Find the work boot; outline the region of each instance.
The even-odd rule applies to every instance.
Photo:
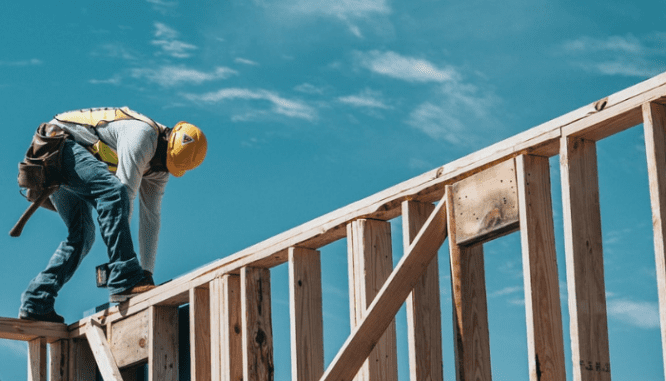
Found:
[[[144,277],[148,282],[149,285],[155,285],[151,272],[147,270],[143,270],[144,276]]]
[[[115,294],[111,294],[109,299],[110,303],[120,303],[126,301],[132,297],[144,292],[154,289],[156,286],[153,285],[151,281],[153,279],[147,279],[145,276],[143,279],[131,288],[122,292]]]
[[[64,323],[65,319],[59,315],[53,310],[53,311],[45,314],[41,314],[33,313],[25,311],[20,311],[19,315],[19,319],[33,321],[41,321],[57,323]]]

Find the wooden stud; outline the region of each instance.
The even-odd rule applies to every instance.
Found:
[[[5,339],[26,341],[30,341],[36,338],[43,337],[47,339],[47,344],[61,339],[68,339],[69,337],[66,324],[39,321],[35,321],[13,318],[0,317],[0,339]]]
[[[211,381],[211,323],[210,294],[208,289],[203,287],[197,287],[190,290],[189,316],[190,328],[190,356],[191,380],[196,381]]]
[[[46,338],[41,337],[30,340],[28,343],[28,381],[46,381],[47,374],[46,373],[47,369],[46,344],[47,346]]]
[[[666,118],[666,106],[655,103],[646,103],[643,107],[644,130],[648,170],[654,237],[655,258],[660,311],[663,361],[666,370],[666,250],[665,246],[666,236]]]
[[[567,277],[574,380],[610,380],[610,365],[604,275],[601,222],[599,200],[596,148],[595,141],[572,138],[562,138],[561,166],[565,247],[567,267]]]
[[[406,301],[409,353],[410,381],[443,381],[442,339],[441,334],[441,319],[438,260],[436,247],[434,253],[430,253],[432,259],[425,272],[421,277]],[[405,201],[402,205],[403,244],[405,253],[407,253],[410,245],[413,241],[435,207],[433,204],[410,201]]]
[[[549,160],[544,157],[522,155],[517,158],[519,201],[526,312],[529,372],[531,381],[566,381],[564,353],[562,319],[559,292],[559,284],[553,222]]]
[[[105,381],[122,381],[122,377],[118,368],[103,330],[101,326],[92,319],[86,330],[86,336],[99,370],[102,376]]]
[[[456,213],[453,207],[454,201],[454,194],[451,186],[447,186],[448,222],[450,253],[454,330],[454,342],[457,380],[461,381],[471,379],[483,381],[491,381],[491,369],[489,335],[483,247],[481,243],[471,246],[461,246],[456,243]]]
[[[431,261],[433,255],[442,244],[446,237],[447,230],[446,211],[446,203],[442,200],[432,213],[421,230],[399,262],[369,307],[365,316],[354,329],[322,377],[320,381],[345,381],[353,379],[373,349],[393,320],[395,315]]]
[[[149,375],[149,381],[177,381],[179,377],[178,331],[178,307],[151,306],[149,309],[151,321],[150,329],[148,369]]]
[[[69,373],[69,380],[74,381],[84,381],[93,380],[96,378],[97,368],[94,357],[87,340],[83,339],[71,339],[69,345],[68,367]]]
[[[69,340],[60,340],[49,344],[49,369],[50,381],[68,381],[68,366]]]
[[[210,283],[211,329],[212,381],[242,381],[243,377],[242,354],[242,337],[240,276],[230,274],[214,280]]]
[[[323,328],[322,303],[321,268],[319,251],[300,248],[289,248],[290,317],[292,380],[297,381],[318,380],[322,376],[324,369]]]
[[[393,270],[390,223],[376,220],[360,219],[351,222],[348,226],[348,246],[351,328],[355,328],[366,314],[367,309]],[[386,381],[397,380],[397,357],[395,320],[390,324],[382,338],[381,338],[357,375],[356,380],[388,380]]]
[[[243,381],[272,381],[274,376],[273,349],[271,306],[270,275],[269,269],[243,267],[241,271],[241,293],[243,344]]]

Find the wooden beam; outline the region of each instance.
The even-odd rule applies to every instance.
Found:
[[[601,222],[599,200],[596,148],[595,141],[572,138],[563,138],[561,158],[561,166],[564,228],[571,339],[574,380],[610,380],[610,366],[604,275]]]
[[[47,381],[47,352],[46,347],[47,343],[45,338],[41,337],[30,340],[28,343],[28,381]]]
[[[69,381],[68,368],[69,340],[64,339],[51,343],[49,346],[49,369],[50,381]]]
[[[291,342],[292,381],[318,380],[323,375],[324,367],[323,325],[322,304],[321,267],[319,251],[300,248],[289,248],[289,255],[290,322]]]
[[[644,128],[650,192],[654,238],[655,258],[661,322],[662,349],[664,365],[666,370],[666,250],[665,246],[666,238],[666,112],[666,106],[654,103],[648,103],[643,106]]]
[[[419,279],[406,301],[409,355],[410,381],[443,381],[443,371],[440,298],[438,257],[435,249],[432,259],[423,275]],[[408,251],[410,245],[435,207],[432,203],[421,203],[413,201],[404,201],[402,207],[403,244],[404,252]]]
[[[195,287],[190,290],[189,316],[190,328],[190,356],[191,380],[195,381],[211,381],[211,318],[210,295],[209,289],[204,287]]]
[[[348,226],[347,240],[348,244],[351,329],[355,328],[366,314],[367,308],[392,272],[393,267],[390,222],[362,219],[353,221]],[[363,365],[355,379],[360,381],[365,380],[397,380],[397,350],[395,321],[392,321]]]
[[[151,306],[149,310],[150,322],[149,356],[148,365],[149,381],[177,381],[179,378],[178,325],[178,307]]]
[[[526,155],[517,157],[517,167],[520,217],[526,312],[529,372],[531,381],[566,381],[564,353],[562,318],[559,293],[559,283],[553,221],[549,161],[547,157],[530,156]]]
[[[69,337],[66,324],[37,321],[33,321],[21,319],[0,317],[0,339],[4,339],[26,341],[30,341],[37,338],[42,337],[46,338],[48,344],[61,339],[66,339]]]
[[[226,275],[216,279],[210,283],[211,317],[211,333],[212,377],[213,381],[243,381],[243,360],[241,306],[241,292],[240,277],[236,275]]]
[[[442,244],[447,235],[446,222],[446,203],[441,200],[430,216],[381,289],[368,308],[364,317],[354,329],[320,380],[325,381],[347,381],[353,378],[367,358],[389,325],[407,297],[414,287],[432,259],[432,256]]]
[[[243,381],[266,381],[273,380],[274,374],[271,304],[270,273],[269,269],[261,268],[245,268],[241,269],[241,299],[243,342]]]
[[[86,331],[86,336],[96,362],[100,373],[105,381],[122,381],[122,377],[114,358],[101,326],[92,321],[90,323]]]
[[[485,381],[491,381],[491,370],[489,336],[483,248],[481,243],[470,246],[462,246],[456,243],[456,216],[452,206],[454,202],[454,195],[450,185],[447,189],[447,202],[449,206],[448,221],[452,292],[454,331],[454,344],[457,381],[462,381],[470,379]]]
[[[123,314],[117,306],[98,314],[95,318],[120,319],[126,314],[132,314],[157,304],[170,304],[187,303],[189,289],[203,285],[225,274],[238,272],[240,268],[248,266],[269,267],[287,262],[287,248],[296,246],[316,249],[345,237],[345,227],[349,221],[360,218],[387,220],[399,216],[400,204],[407,199],[430,203],[437,200],[444,194],[444,187],[497,164],[522,154],[550,156],[557,155],[562,135],[582,136],[595,140],[637,122],[641,107],[643,103],[661,99],[666,95],[666,72],[608,97],[602,102],[596,101],[524,132],[404,182],[282,233],[232,255],[222,258],[150,291],[132,298],[123,308]],[[70,326],[74,338],[82,334],[83,321]],[[611,129],[604,129],[605,120],[611,120]]]
[[[114,322],[109,325],[111,334],[106,336],[110,344],[111,351],[114,355],[118,368],[125,368],[147,360],[149,356],[150,318],[150,310],[145,310],[136,314],[129,316],[122,320]]]

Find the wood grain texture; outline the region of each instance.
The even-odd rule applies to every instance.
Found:
[[[65,324],[37,321],[32,321],[20,319],[0,317],[0,339],[5,339],[25,341],[30,341],[39,337],[43,337],[47,339],[47,343],[53,342],[62,339],[66,339],[69,337],[67,327]]]
[[[27,375],[28,381],[47,381],[47,343],[45,338],[41,337],[28,341],[28,373]]]
[[[178,328],[178,307],[151,306],[149,310],[151,321],[150,330],[148,367],[149,381],[177,381],[179,377]]]
[[[320,381],[341,381],[352,380],[392,321],[407,297],[414,287],[432,259],[432,255],[443,243],[447,235],[446,208],[446,202],[440,201],[400,261],[368,308],[363,318],[354,329],[325,372]]]
[[[111,324],[111,328],[110,347],[119,368],[130,366],[142,361],[147,361],[149,354],[149,331],[150,321],[149,310],[144,311]]]
[[[69,374],[69,380],[74,381],[86,381],[95,379],[97,367],[90,347],[86,339],[71,339],[69,346],[68,366]]]
[[[96,324],[90,324],[86,331],[86,336],[100,373],[105,381],[122,381],[122,376],[113,356],[102,327]]]
[[[597,168],[596,145],[594,141],[572,138],[563,138],[561,158],[561,166],[564,228],[571,339],[574,380],[610,380],[610,360],[607,321],[601,224]]]
[[[241,293],[243,344],[243,381],[272,381],[274,377],[273,340],[272,329],[271,302],[270,271],[264,268],[246,268],[241,269]]]
[[[319,251],[301,248],[289,248],[289,255],[290,322],[291,342],[292,381],[318,380],[323,375],[324,367],[323,325],[322,300],[321,267],[320,255]]]
[[[438,257],[435,249],[435,253],[428,254],[433,257],[426,270],[419,279],[406,301],[410,375],[410,381],[443,381],[442,338]],[[433,204],[410,201],[405,201],[402,206],[403,246],[404,251],[407,252],[411,244],[435,207]]]
[[[353,221],[348,226],[348,250],[351,328],[355,328],[367,313],[367,309],[392,272],[393,266],[390,222],[383,221],[362,219]],[[358,381],[385,380],[390,381],[397,380],[397,350],[395,321],[392,321],[380,339],[355,378]]]
[[[209,289],[204,287],[197,287],[190,290],[189,316],[190,328],[190,362],[191,380],[195,381],[211,381],[211,319],[210,296]]]
[[[529,156],[520,156],[516,158],[517,164],[520,218],[526,313],[528,348],[528,362],[531,381],[566,381],[563,338],[562,317],[560,303],[559,283],[553,221],[549,161],[547,157]]]
[[[211,355],[212,377],[213,381],[241,381],[243,377],[242,334],[241,309],[241,296],[240,275],[227,275],[210,282],[211,330]]]
[[[456,376],[459,381],[470,380],[491,381],[491,368],[488,321],[483,248],[482,243],[471,246],[461,246],[456,243],[456,219],[455,212],[449,206],[448,222],[451,271],[452,294],[454,325],[454,348],[456,363]],[[447,187],[448,205],[453,205],[453,193],[451,187]]]
[[[49,344],[49,376],[50,381],[68,381],[68,370],[69,340],[65,340],[63,339]]]
[[[666,349],[666,251],[665,247],[666,233],[666,115],[666,106],[654,103],[648,103],[643,106],[644,130],[648,172],[654,237],[654,244],[661,325],[662,347]],[[662,350],[664,365],[666,370],[666,350]]]

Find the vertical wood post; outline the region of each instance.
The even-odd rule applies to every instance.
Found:
[[[523,156],[517,157],[517,171],[524,281],[525,285],[525,299],[530,381],[566,381],[564,353],[562,319],[559,292],[559,284],[553,222],[549,162],[547,157]]]
[[[291,345],[292,381],[298,381],[319,380],[324,373],[323,327],[321,272],[320,255],[319,251],[308,249],[291,247],[289,251],[289,266]]]
[[[68,366],[69,340],[63,339],[50,344],[49,347],[49,369],[50,381],[68,381]]]
[[[47,367],[47,358],[46,354],[47,350],[46,338],[42,337],[38,337],[28,342],[28,381],[46,381],[47,373],[46,375]]]
[[[241,293],[243,344],[243,381],[272,381],[274,377],[273,346],[272,327],[271,306],[270,269],[243,267],[241,271]]]
[[[87,340],[79,339],[71,339],[69,345],[69,359],[68,357],[69,380],[74,381],[81,381],[94,380],[96,376],[97,367],[91,350]]]
[[[240,276],[229,274],[213,280],[210,284],[211,328],[212,381],[242,381],[243,377],[242,333],[241,310],[241,295]]]
[[[647,159],[654,237],[654,242],[661,325],[662,347],[664,366],[666,371],[666,251],[665,247],[666,233],[666,115],[666,106],[654,103],[643,104],[644,128]]]
[[[151,323],[150,325],[149,354],[148,363],[149,381],[177,381],[179,376],[179,371],[178,362],[179,358],[178,351],[178,308],[165,306],[149,306]]]
[[[190,289],[189,303],[190,341],[190,355],[191,381],[211,381],[211,324],[210,293],[208,289],[203,287],[198,287]]]
[[[447,186],[448,225],[451,263],[451,273],[454,325],[454,342],[456,362],[456,376],[458,381],[474,380],[491,381],[491,366],[485,277],[483,247],[481,243],[471,246],[461,246],[456,243],[456,226],[454,204],[455,193],[451,186]]]
[[[601,224],[597,168],[596,145],[594,141],[567,137],[563,137],[561,144],[561,172],[562,180],[563,212],[569,305],[574,380],[611,380],[604,275]]]
[[[385,221],[363,219],[353,221],[347,225],[348,253],[349,257],[349,276],[351,328],[355,328],[366,314],[366,310],[393,270],[390,223]],[[395,320],[393,320],[358,373],[355,379],[359,381],[372,381],[379,380],[390,381],[397,380],[397,357]]]
[[[438,261],[436,253],[433,258],[406,301],[407,309],[408,341],[409,349],[410,381],[443,381],[441,325],[441,317]],[[435,208],[434,204],[409,201],[404,201],[402,205],[403,244],[405,252]]]

